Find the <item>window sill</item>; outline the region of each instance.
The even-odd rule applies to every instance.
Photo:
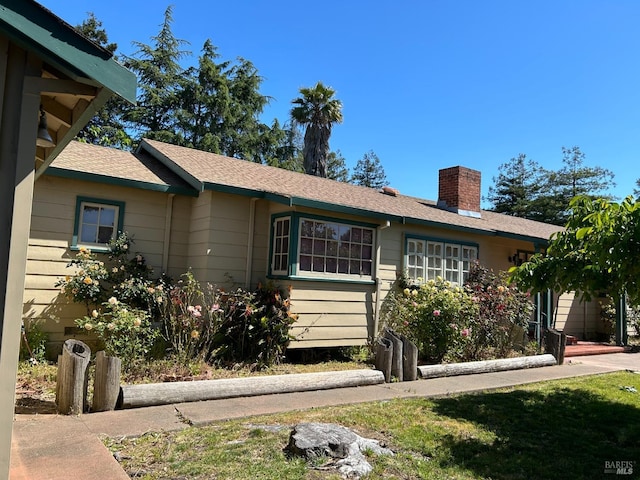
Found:
[[[268,275],[267,278],[277,280],[305,281],[306,282],[323,282],[338,283],[355,284],[374,285],[375,281],[372,279],[368,280],[362,279],[352,279],[348,278],[328,277],[305,276],[293,275]]]
[[[110,253],[111,249],[108,247],[93,246],[81,245],[72,245],[68,248],[72,251],[79,251],[83,248],[88,250],[92,252],[93,253]]]

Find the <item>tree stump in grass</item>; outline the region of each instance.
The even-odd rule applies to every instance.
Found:
[[[418,347],[404,335],[399,335],[402,342],[403,378],[404,381],[416,381],[418,377],[417,360],[418,362]]]
[[[72,339],[67,339],[63,345],[62,353],[58,358],[58,365],[56,391],[56,402],[59,412],[63,414],[80,414],[87,410],[88,367],[91,353],[90,348],[84,343],[78,340]]]
[[[121,361],[118,357],[108,356],[103,350],[96,353],[96,365],[92,409],[95,412],[104,411],[115,410],[120,394],[120,390]]]
[[[403,381],[403,343],[399,336],[393,331],[389,329],[385,329],[384,337],[390,340],[393,346],[392,358],[391,367],[391,376],[396,378],[399,382]]]
[[[557,330],[553,329],[548,329],[545,334],[545,353],[549,353],[553,355],[556,359],[558,365],[562,365],[564,361],[564,356],[566,344],[566,334]]]

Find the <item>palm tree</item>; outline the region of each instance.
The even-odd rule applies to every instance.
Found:
[[[301,97],[297,98],[291,102],[295,105],[291,110],[291,117],[298,125],[306,127],[303,152],[305,173],[327,178],[327,159],[329,151],[329,139],[333,124],[342,122],[342,104],[339,100],[334,98],[335,90],[319,82],[312,88],[300,88]]]

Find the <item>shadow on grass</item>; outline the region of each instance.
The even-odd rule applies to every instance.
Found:
[[[449,435],[445,437],[441,446],[448,450],[450,461],[480,476],[496,479],[575,479],[616,478],[615,474],[605,474],[605,462],[634,461],[633,474],[623,478],[640,478],[640,394],[635,394],[639,400],[637,406],[611,401],[586,390],[564,388],[548,392],[528,391],[498,392],[434,400],[434,412],[456,419],[464,419],[495,435],[493,443],[488,444],[477,439]]]

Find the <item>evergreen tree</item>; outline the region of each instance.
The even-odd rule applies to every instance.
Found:
[[[158,35],[151,38],[153,45],[149,45],[139,42],[133,42],[139,48],[134,56],[126,58],[124,65],[137,74],[139,91],[137,104],[126,110],[125,117],[134,131],[141,137],[145,137],[176,144],[184,144],[185,140],[177,124],[179,103],[179,93],[183,85],[184,71],[178,62],[190,52],[180,49],[188,42],[176,38],[170,28],[173,21],[171,5],[165,11],[163,24]]]
[[[516,158],[511,158],[509,162],[500,165],[498,177],[493,177],[494,185],[489,187],[486,200],[492,203],[491,211],[524,218],[531,218],[532,204],[539,195],[541,188],[541,183],[544,171],[535,161],[528,159],[525,154],[519,154]]]
[[[341,154],[340,150],[334,152],[333,151],[328,154],[327,163],[327,178],[342,182],[348,183],[350,179],[348,170],[345,159]]]
[[[122,112],[127,104],[125,100],[118,96],[112,96],[77,135],[76,139],[83,142],[99,145],[124,149],[132,147],[132,140],[126,131],[122,118]],[[90,12],[85,20],[79,25],[75,27],[79,32],[112,54],[117,51],[117,44],[109,42],[108,35],[102,27],[102,22],[97,19],[94,14]]]
[[[364,154],[363,158],[358,161],[354,169],[351,179],[351,183],[372,188],[381,188],[387,184],[386,175],[383,167],[378,156],[372,151],[372,150]]]

